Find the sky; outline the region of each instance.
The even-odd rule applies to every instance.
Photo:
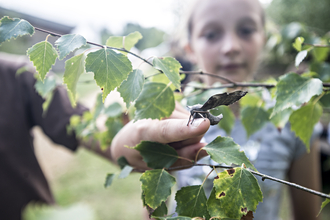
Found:
[[[88,1],[84,0],[56,0],[52,1],[46,0],[0,0],[0,6],[9,9],[43,18],[44,19],[53,21],[71,26],[77,26],[77,32],[89,39],[94,37],[90,32],[97,31],[103,28],[108,28],[113,34],[120,33],[127,22],[139,23],[143,27],[156,27],[170,33],[176,26],[178,22],[178,15],[182,12],[185,5],[189,0],[92,0]],[[260,0],[264,3],[270,2],[272,0]]]

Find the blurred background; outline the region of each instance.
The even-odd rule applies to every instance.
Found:
[[[6,16],[22,18],[28,21],[34,26],[61,34],[77,33],[83,36],[89,41],[96,43],[105,44],[108,37],[113,35],[120,36],[126,35],[134,31],[138,31],[144,36],[132,50],[145,58],[152,56],[175,55],[173,51],[173,37],[176,33],[181,19],[189,0],[133,0],[107,1],[95,0],[91,1],[61,0],[52,1],[34,0],[0,0],[0,17]],[[37,128],[34,130],[37,156],[48,179],[58,204],[68,212],[82,213],[77,219],[109,219],[113,220],[142,219],[142,211],[141,192],[139,178],[141,174],[135,173],[124,179],[115,181],[111,187],[105,189],[103,185],[107,173],[118,172],[117,167],[85,150],[80,148],[75,154],[55,145]],[[292,46],[294,39],[302,35],[307,43],[320,43],[329,42],[330,18],[329,14],[330,0],[260,0],[266,10],[266,20],[267,40],[264,58],[258,76],[258,81],[270,76],[276,77],[287,72],[293,68],[295,57],[297,53]],[[18,54],[26,54],[26,50],[36,43],[46,39],[46,34],[37,31],[32,37],[26,36],[1,44],[0,51]],[[330,186],[330,146],[322,142],[321,159],[323,183],[323,191],[329,194]],[[42,207],[36,207],[31,203],[26,212],[26,219],[48,219],[44,216],[54,215],[55,211]],[[95,99],[95,85],[88,85],[78,86],[78,92],[82,98],[81,102],[91,107]],[[283,220],[291,219],[287,190],[285,188],[282,205],[281,216]],[[325,77],[326,81],[330,81],[330,66],[328,58],[317,64],[321,75]],[[52,71],[60,74],[64,71],[65,60],[57,61]],[[330,219],[330,209],[328,205],[323,212],[322,219]],[[324,114],[323,121],[325,125],[329,123],[329,112]],[[54,42],[57,38],[50,36],[49,41]]]

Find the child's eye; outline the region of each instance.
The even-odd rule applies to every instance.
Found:
[[[256,28],[246,27],[242,27],[240,28],[239,28],[238,32],[239,36],[243,37],[244,38],[250,37],[256,30],[254,29]]]
[[[204,38],[206,38],[206,40],[210,41],[214,41],[218,39],[219,37],[220,39],[220,33],[216,31],[208,31],[210,32],[207,32],[204,34]]]

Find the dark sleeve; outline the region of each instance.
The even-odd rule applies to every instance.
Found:
[[[55,89],[54,93],[53,98],[48,109],[44,115],[43,112],[42,105],[44,100],[36,91],[34,85],[36,81],[32,73],[26,72],[21,75],[24,89],[22,91],[26,93],[24,98],[26,101],[26,108],[28,112],[30,120],[31,127],[36,126],[40,126],[44,132],[52,141],[56,143],[64,146],[74,151],[78,146],[78,141],[74,134],[69,135],[66,128],[69,123],[70,117],[76,114],[80,115],[88,109],[79,104],[74,108],[72,107],[69,99],[67,95],[67,90],[63,86],[59,86]]]

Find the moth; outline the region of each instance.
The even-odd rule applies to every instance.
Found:
[[[248,91],[237,91],[230,93],[226,93],[216,94],[210,97],[203,105],[199,104],[198,104],[191,106],[186,106],[190,109],[190,114],[189,119],[187,125],[188,127],[190,120],[192,125],[195,118],[208,118],[210,121],[210,125],[214,125],[218,124],[223,117],[223,115],[221,114],[217,116],[212,115],[209,111],[210,110],[217,107],[221,105],[225,105],[227,106],[232,104],[239,100],[248,93],[246,92]]]

